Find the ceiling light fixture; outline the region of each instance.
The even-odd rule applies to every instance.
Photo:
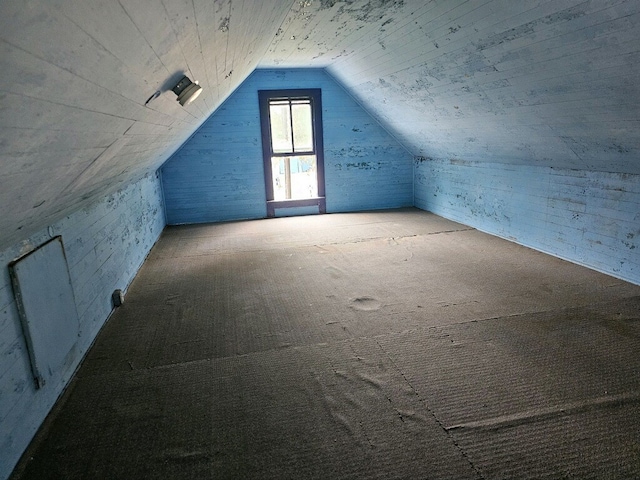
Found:
[[[199,96],[202,91],[202,87],[198,85],[198,81],[192,82],[187,76],[183,76],[176,86],[172,88],[172,91],[178,96],[177,101],[183,106],[190,104],[194,100]]]

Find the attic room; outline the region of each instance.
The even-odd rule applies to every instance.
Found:
[[[286,0],[4,0],[0,5],[0,206],[0,479],[91,478],[636,478],[640,476],[640,168],[640,4],[629,0]]]

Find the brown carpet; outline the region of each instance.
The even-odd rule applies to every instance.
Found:
[[[125,302],[107,323],[77,375],[13,475],[17,479],[140,479],[293,479],[640,478],[640,287],[545,255],[415,209],[331,215],[167,228],[128,292]]]

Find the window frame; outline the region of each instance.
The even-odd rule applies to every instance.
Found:
[[[263,155],[267,210],[267,217],[275,217],[275,209],[311,206],[318,206],[319,213],[326,213],[323,136],[322,119],[322,106],[321,89],[317,88],[310,89],[288,89],[258,90]],[[313,153],[316,157],[316,162],[318,189],[318,196],[307,199],[285,200],[274,200],[274,193],[272,181],[272,157],[298,156],[312,152],[296,152],[291,154],[273,153],[272,147],[269,100],[294,100],[303,98],[311,101],[313,137]]]

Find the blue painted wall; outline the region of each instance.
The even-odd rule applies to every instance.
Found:
[[[262,218],[266,216],[265,194],[258,100],[258,89],[322,88],[325,159],[325,177],[327,212],[338,212],[411,206],[413,201],[412,156],[353,100],[340,85],[322,69],[256,70],[203,125],[198,131],[161,169],[168,224],[212,222],[249,218]]]
[[[164,228],[164,215],[159,177],[155,174],[151,174],[96,203],[69,216],[47,229],[0,253],[0,263],[2,267],[0,281],[0,478],[6,478],[71,377],[74,371],[112,310],[111,294],[115,288],[126,289]],[[62,370],[54,373],[42,389],[36,391],[7,268],[10,262],[47,241],[51,236],[62,235],[80,324],[80,331],[75,348],[76,354]]]
[[[640,285],[640,175],[513,165],[455,160],[437,160],[417,156],[414,163],[415,175],[415,206],[547,253],[578,263]]]

